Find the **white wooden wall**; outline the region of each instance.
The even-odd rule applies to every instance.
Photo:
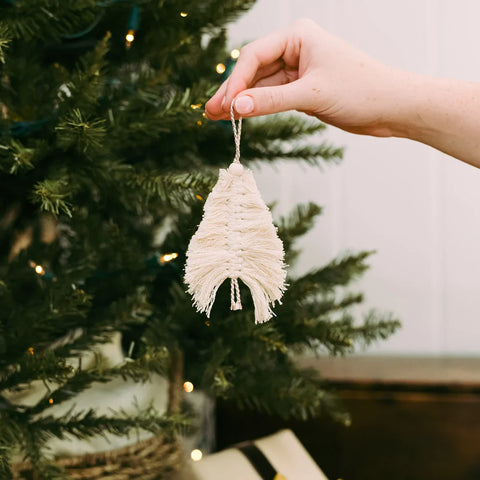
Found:
[[[376,249],[378,253],[371,258],[372,268],[353,286],[366,294],[366,301],[360,312],[372,307],[395,312],[403,322],[403,329],[389,340],[369,349],[369,353],[480,355],[480,171],[421,144],[401,139],[382,139],[358,136],[330,127],[326,136],[333,144],[346,146],[345,158],[341,166],[326,167],[323,172],[312,168],[283,164],[277,168],[265,168],[257,174],[259,186],[267,201],[278,200],[278,213],[286,212],[298,202],[315,201],[325,208],[314,230],[301,244],[304,249],[298,268],[299,273],[318,266],[347,250]],[[322,26],[383,61],[402,68],[435,75],[480,81],[480,1],[474,0],[259,0],[255,7],[230,28],[230,44],[232,48],[285,25],[299,17],[310,17]]]

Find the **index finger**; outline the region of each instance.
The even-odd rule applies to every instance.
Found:
[[[225,100],[223,103],[223,110],[227,112],[230,108],[231,103],[238,93],[248,88],[253,81],[259,68],[270,64],[282,57],[286,49],[288,41],[288,36],[285,30],[278,30],[252,42],[243,47],[238,60],[227,82],[225,94]]]

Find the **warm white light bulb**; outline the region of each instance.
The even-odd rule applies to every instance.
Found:
[[[192,449],[190,456],[193,461],[199,461],[202,459],[203,455],[202,451],[198,449],[194,449],[193,451]]]
[[[216,72],[219,74],[223,74],[225,72],[226,68],[224,64],[222,63],[220,63],[216,65]]]
[[[183,385],[185,392],[190,393],[194,390],[194,386],[192,382],[188,381],[186,381]]]
[[[178,257],[178,253],[170,253],[168,254],[164,254],[160,259],[161,263],[168,262]]]
[[[231,55],[230,53],[232,59],[238,59],[240,55],[240,50],[236,48],[231,51]]]
[[[35,272],[39,275],[44,275],[45,273],[45,272],[44,268],[40,265],[36,265],[35,268]]]

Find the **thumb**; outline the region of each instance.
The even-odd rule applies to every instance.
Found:
[[[244,90],[234,99],[234,107],[236,112],[243,117],[248,117],[271,114],[289,110],[308,110],[309,108],[305,87],[303,89],[301,79],[287,84],[278,86],[258,87]]]

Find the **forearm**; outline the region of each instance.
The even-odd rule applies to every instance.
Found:
[[[434,78],[426,76],[408,73],[399,76],[399,93],[396,112],[392,118],[392,136],[409,138],[431,146],[480,169],[480,83]]]

